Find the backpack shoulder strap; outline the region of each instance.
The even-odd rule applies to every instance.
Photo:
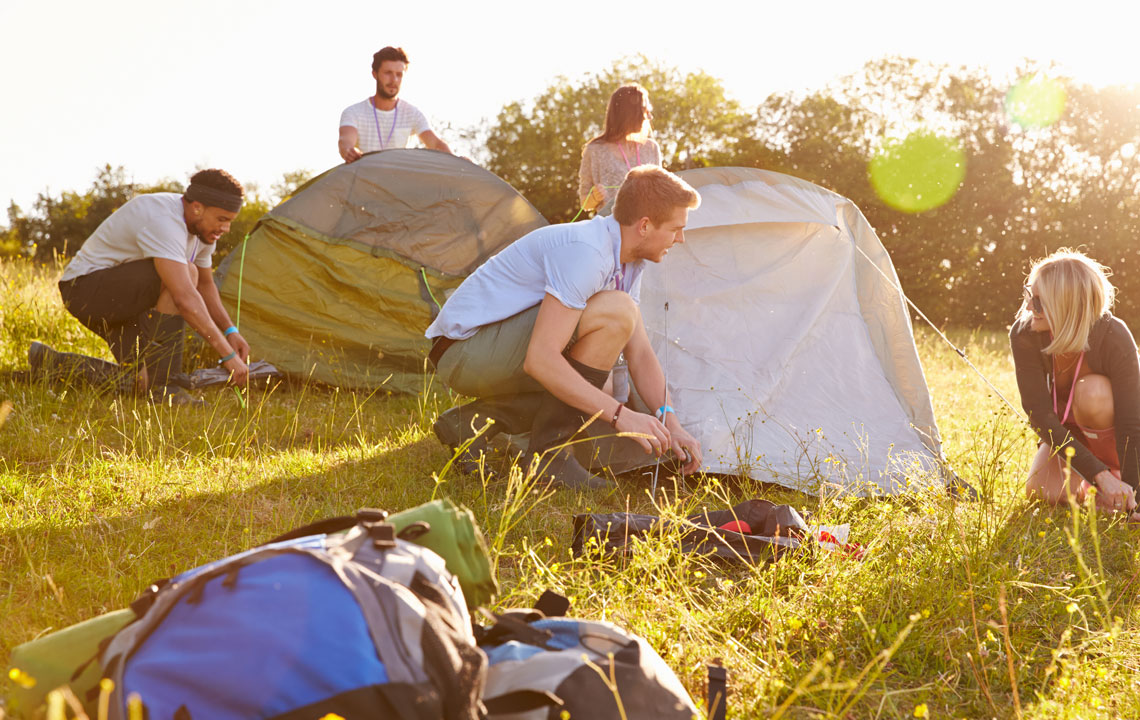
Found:
[[[352,516],[338,516],[314,522],[287,532],[272,539],[262,545],[267,545],[296,539],[313,535],[334,533],[351,528],[358,524],[368,522],[383,522],[389,514],[382,510],[365,508],[358,511]]]

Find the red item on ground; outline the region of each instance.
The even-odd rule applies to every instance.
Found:
[[[820,531],[819,543],[829,543],[835,546],[849,557],[854,559],[861,560],[865,554],[862,545],[858,543],[849,543],[845,545],[839,543],[838,539],[830,533],[826,531]]]
[[[720,529],[746,534],[751,534],[752,530],[748,523],[740,520],[733,520],[717,527]]]

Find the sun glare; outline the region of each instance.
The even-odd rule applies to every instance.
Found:
[[[1050,126],[1059,120],[1064,112],[1067,100],[1067,92],[1063,82],[1040,73],[1035,73],[1021,78],[1007,91],[1005,99],[1005,110],[1012,121],[1025,128],[1038,128]]]
[[[964,152],[957,141],[926,130],[912,132],[905,139],[888,142],[869,164],[870,180],[877,195],[888,205],[903,212],[916,213],[932,210],[946,203],[954,196],[965,177],[966,160]]]

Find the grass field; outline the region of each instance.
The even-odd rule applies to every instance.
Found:
[[[488,539],[501,583],[501,606],[527,606],[547,587],[569,595],[577,615],[613,620],[646,637],[702,701],[706,663],[717,658],[729,669],[729,717],[840,718],[1119,718],[1140,717],[1140,663],[1136,613],[1137,531],[1083,509],[1045,508],[1024,501],[1020,489],[1033,443],[1029,430],[933,332],[920,328],[917,336],[948,458],[959,474],[982,492],[979,502],[954,502],[941,492],[918,493],[889,500],[807,497],[745,479],[669,482],[667,498],[652,506],[645,481],[629,480],[618,495],[527,494],[508,481],[487,481],[443,471],[450,457],[430,432],[431,422],[452,400],[428,387],[420,397],[372,395],[308,387],[251,391],[244,400],[233,390],[210,392],[208,408],[169,409],[137,399],[59,390],[17,379],[30,340],[106,356],[105,346],[65,314],[53,287],[56,272],[13,262],[0,266],[0,401],[12,404],[0,433],[0,662],[17,644],[129,602],[153,580],[252,546],[298,524],[367,506],[399,510],[442,495],[472,508]],[[721,508],[752,496],[791,503],[825,524],[851,523],[853,539],[869,550],[861,562],[830,554],[795,554],[756,568],[725,567],[678,553],[668,544],[642,547],[635,555],[606,561],[570,557],[571,518],[575,512],[626,510],[681,516],[701,507]],[[1016,406],[1018,400],[1004,335],[996,332],[955,332],[951,337]]]

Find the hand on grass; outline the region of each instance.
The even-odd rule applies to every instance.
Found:
[[[1132,487],[1121,480],[1119,471],[1105,470],[1095,476],[1097,487],[1096,502],[1098,509],[1107,512],[1124,512],[1133,510],[1137,505],[1135,493]]]

